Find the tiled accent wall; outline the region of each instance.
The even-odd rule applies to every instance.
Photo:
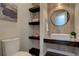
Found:
[[[55,10],[60,10],[57,8],[57,4],[53,3],[49,3],[51,4],[48,4],[48,16],[49,20],[48,21],[49,25],[48,23],[49,28],[49,32],[50,34],[53,33],[57,33],[68,34],[73,31],[74,31],[74,19],[75,13],[74,15],[75,11],[75,4],[62,4],[63,7],[61,8],[67,10],[69,12],[70,16],[68,23],[62,27],[58,27],[54,26],[50,20],[50,15],[51,11],[57,9]]]

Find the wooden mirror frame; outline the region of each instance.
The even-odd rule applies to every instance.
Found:
[[[68,11],[64,9],[59,9],[61,10],[56,10],[53,12],[52,13],[50,17],[50,19],[53,25],[56,26],[60,27],[66,25],[68,23],[70,16],[69,12]],[[63,12],[61,11],[66,11],[67,13],[67,22],[63,25],[56,25],[52,20],[52,16],[57,12],[59,11]],[[54,18],[53,17],[53,19],[54,19]]]

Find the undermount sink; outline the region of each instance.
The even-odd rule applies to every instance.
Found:
[[[70,39],[70,35],[68,34],[51,34],[50,38],[52,39],[61,40],[65,40],[69,41]]]

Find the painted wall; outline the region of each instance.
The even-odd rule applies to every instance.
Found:
[[[13,22],[6,21],[2,20],[4,21],[0,20],[0,40],[10,38],[18,36],[17,35],[17,23]]]
[[[8,39],[13,38],[17,37],[17,23],[13,22],[6,21],[4,20],[0,20],[0,40],[5,39],[6,39],[10,38]],[[0,46],[1,47],[1,43]],[[1,48],[0,49],[1,50]],[[1,51],[0,51],[0,52],[1,52]]]
[[[17,22],[18,30],[18,34],[21,40],[20,39],[21,43],[21,50],[25,50],[28,51],[31,47],[32,44],[31,43],[28,37],[31,35],[32,28],[27,24],[29,23],[31,19],[29,9],[32,5],[29,3],[22,3],[24,4],[20,3],[22,4],[18,4],[18,24]]]

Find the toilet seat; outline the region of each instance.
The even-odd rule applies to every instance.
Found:
[[[16,53],[12,56],[31,56],[31,54],[25,51],[20,51]]]

